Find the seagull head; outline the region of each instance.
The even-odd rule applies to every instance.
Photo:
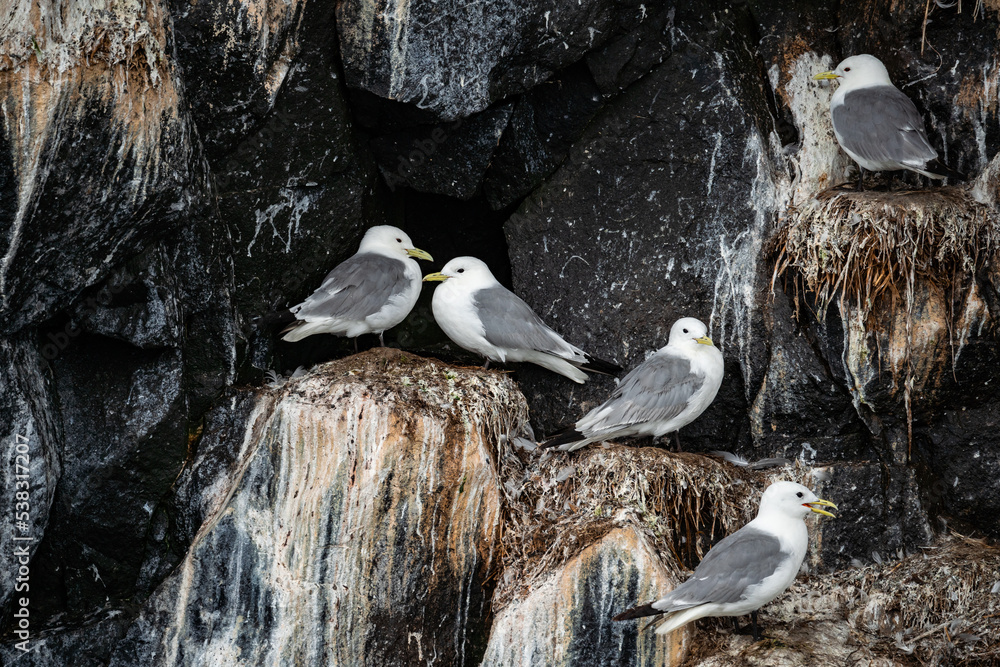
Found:
[[[780,481],[772,484],[764,491],[760,503],[758,516],[775,513],[795,518],[804,518],[812,512],[835,518],[835,515],[821,508],[825,507],[838,508],[835,504],[827,500],[820,499],[808,488],[800,484],[787,481]]]
[[[841,62],[834,70],[820,73],[814,76],[815,80],[838,79],[842,85],[850,89],[881,85],[892,85],[888,72],[882,62],[873,56],[864,54],[849,57]]]
[[[479,289],[497,284],[496,280],[489,268],[483,261],[473,257],[464,256],[454,258],[447,263],[440,272],[428,274],[422,279],[426,282],[443,282],[448,281],[452,284],[461,286],[467,289]]]
[[[702,345],[713,346],[713,341],[708,336],[708,331],[707,326],[698,319],[689,317],[683,318],[674,323],[671,329],[668,341],[669,346],[678,347],[688,347],[696,349],[698,345]]]
[[[363,237],[358,252],[368,252],[380,254],[395,258],[405,258],[410,257],[429,261],[433,261],[431,255],[425,251],[415,248],[409,236],[401,230],[392,226],[383,225],[370,228]]]

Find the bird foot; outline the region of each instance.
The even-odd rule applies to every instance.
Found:
[[[733,624],[735,633],[741,635],[751,635],[755,643],[756,642],[762,639],[772,639],[761,633],[757,620],[757,613],[753,612],[751,616],[751,622],[745,626],[740,626],[736,617],[733,617]]]
[[[750,635],[753,639],[754,643],[763,639],[772,639],[765,635],[757,629],[752,626],[752,624],[748,624],[745,626],[740,626],[734,623],[735,627],[734,633],[738,635]]]

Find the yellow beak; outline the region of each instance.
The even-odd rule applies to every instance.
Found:
[[[819,500],[809,503],[802,504],[814,512],[820,514],[833,518],[837,518],[834,514],[818,508],[814,506],[817,505],[831,507],[836,510],[837,506],[833,503],[827,500],[819,499]]]
[[[705,336],[695,339],[697,343],[706,345],[711,346],[713,345],[713,341],[708,336]]]
[[[839,78],[841,76],[832,71],[828,71],[817,74],[812,78],[815,80],[831,80]]]
[[[440,281],[441,282],[448,280],[450,277],[440,272],[436,272],[424,276],[423,281],[426,282]]]
[[[411,248],[406,251],[408,256],[418,259],[429,261],[434,261],[431,255],[425,251],[417,248]]]

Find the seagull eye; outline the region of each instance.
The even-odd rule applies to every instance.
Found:
[[[799,499],[803,498],[803,493],[801,492],[799,492],[796,494]]]
[[[852,70],[850,69],[852,68],[848,67],[843,70],[846,72],[848,72]]]
[[[464,273],[465,269],[463,268],[461,268],[457,270],[457,273]]]
[[[398,238],[395,240],[399,243],[402,243],[402,239]]]
[[[688,332],[689,334],[689,330],[687,329],[683,329],[683,333],[687,334]]]

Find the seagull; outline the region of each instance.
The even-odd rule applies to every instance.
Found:
[[[613,375],[622,370],[619,366],[593,357],[567,342],[547,325],[525,302],[498,282],[484,262],[474,257],[457,257],[448,262],[440,272],[426,275],[424,281],[441,281],[432,298],[432,308],[435,319],[447,336],[459,346],[487,358],[485,369],[491,361],[531,362],[562,375],[578,383],[584,383],[588,378],[584,370]]]
[[[837,508],[834,503],[819,498],[805,486],[787,481],[780,481],[772,484],[764,491],[756,518],[715,545],[706,555],[689,579],[659,600],[633,608],[614,617],[615,622],[660,614],[666,615],[658,623],[656,634],[666,634],[694,620],[709,616],[738,616],[751,614],[754,641],[760,639],[757,621],[757,610],[775,598],[790,586],[798,573],[808,547],[808,532],[804,519],[811,512],[835,518],[833,514],[816,506]]]
[[[282,331],[284,340],[293,342],[318,333],[329,333],[354,338],[367,333],[377,333],[383,346],[383,332],[402,322],[415,305],[421,290],[421,270],[414,258],[433,261],[431,255],[415,247],[406,233],[394,226],[374,226],[367,231],[356,254],[335,267],[324,279],[320,287],[304,301],[290,309],[297,320]]]
[[[858,189],[863,190],[864,171],[890,171],[907,169],[934,179],[954,178],[964,179],[963,175],[949,168],[938,159],[938,154],[929,143],[922,117],[911,100],[892,84],[885,66],[875,57],[865,54],[850,57],[842,61],[835,70],[814,75],[815,80],[838,79],[840,84],[831,101],[830,107],[834,132],[841,147],[860,167]]]
[[[659,350],[625,376],[608,400],[588,413],[572,427],[541,444],[544,448],[556,447],[562,451],[574,451],[592,442],[621,437],[650,435],[657,437],[676,431],[695,420],[713,401],[721,385],[724,369],[722,354],[707,335],[707,326],[696,318],[687,317],[679,320],[672,326],[667,345]]]

